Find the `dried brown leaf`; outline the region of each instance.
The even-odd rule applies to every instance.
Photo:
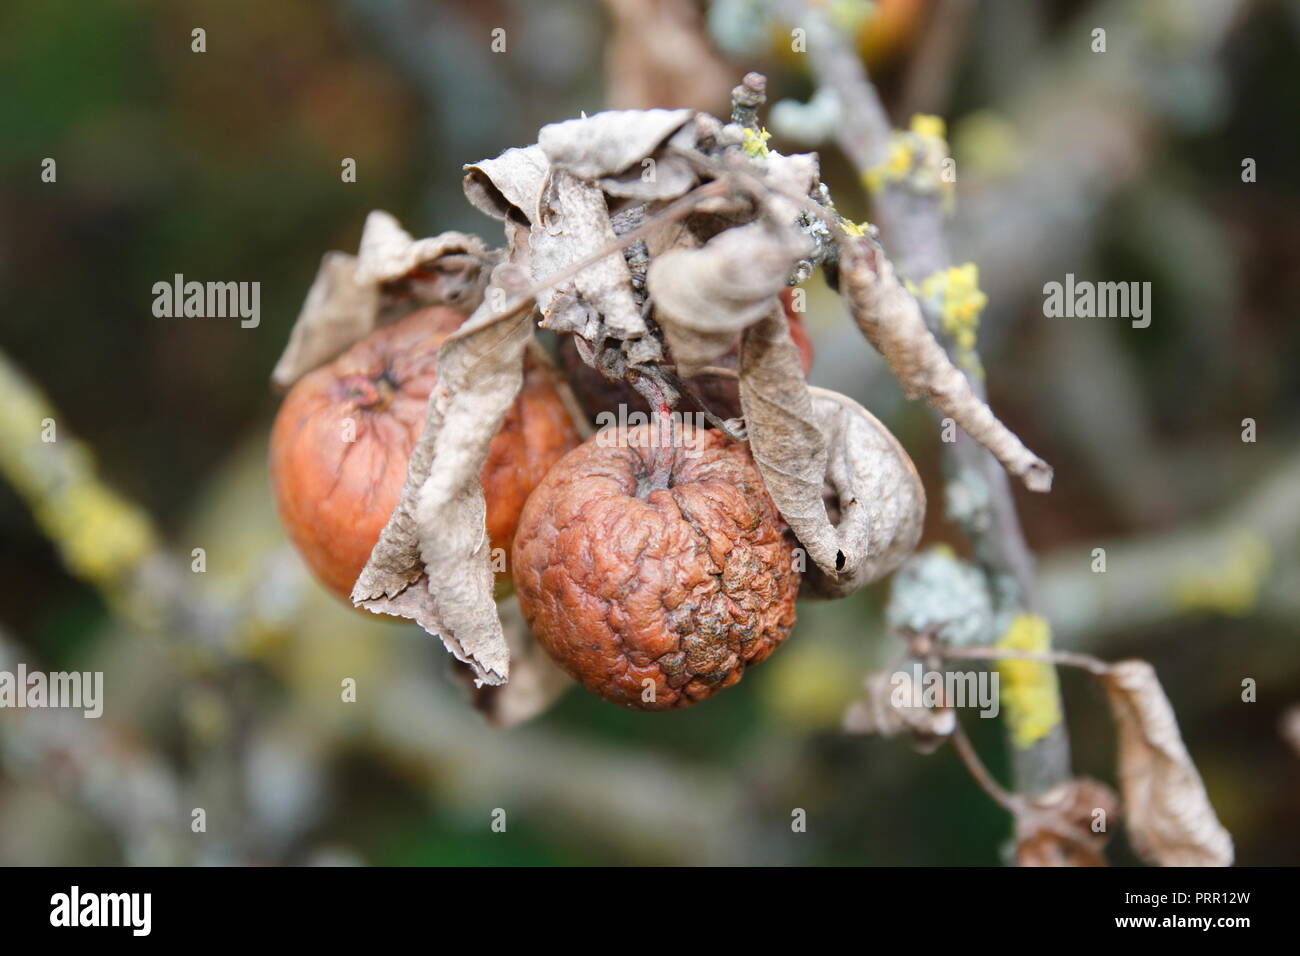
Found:
[[[352,602],[371,611],[414,619],[430,633],[438,635],[454,656],[474,668],[475,679],[487,684],[503,684],[509,675],[509,651],[495,603],[484,497],[479,477],[492,439],[521,385],[524,353],[532,334],[532,315],[528,309],[501,321],[486,303],[440,348],[437,383],[430,397],[425,429],[410,458],[403,495],[353,589]],[[493,284],[507,301],[526,293],[530,283],[517,267],[505,265],[494,270]]]
[[[804,377],[799,353],[790,336],[788,324],[778,303],[768,309],[767,316],[744,331],[739,358],[739,392],[751,454],[776,506],[814,562],[832,576],[847,567],[853,555],[844,554],[822,497],[828,458],[828,443],[818,422]]]
[[[554,168],[539,145],[525,148],[507,150],[497,158],[465,166],[464,190],[471,203],[487,214],[505,222],[511,261],[527,269],[535,282],[544,282],[613,242],[615,238],[606,201],[599,187]],[[634,337],[644,334],[645,326],[632,294],[630,273],[621,252],[615,252],[569,281],[557,284],[541,296],[542,325],[557,332],[574,333],[591,340],[601,337],[601,315],[605,313],[613,328]]]
[[[286,389],[308,372],[333,359],[370,333],[375,326],[379,307],[379,292],[375,285],[357,282],[358,258],[345,253],[333,251],[325,254],[290,336],[288,344],[272,373],[272,383]]]
[[[539,218],[533,225],[530,236],[531,267],[534,280],[542,281],[614,245],[616,241],[604,195],[598,187],[563,170],[552,170],[539,203]],[[552,316],[589,306],[601,315],[610,332],[622,339],[633,339],[646,335],[646,325],[633,294],[631,274],[622,252],[615,250],[578,274],[571,282],[562,284],[551,291],[542,303],[545,328],[552,328],[556,323]]]
[[[751,452],[775,504],[814,563],[804,578],[809,592],[822,597],[841,597],[895,569],[912,552],[919,538],[925,511],[925,492],[909,456],[884,426],[857,403],[833,391],[808,387],[784,317],[778,309],[743,333],[740,362],[740,395]]]
[[[396,218],[383,210],[374,210],[367,217],[359,249],[356,282],[382,284],[402,278],[418,267],[425,266],[449,256],[464,256],[483,261],[489,260],[489,250],[479,237],[452,231],[417,240],[403,229]]]
[[[538,218],[537,205],[549,168],[549,161],[537,144],[528,147],[508,149],[496,158],[464,166],[466,173],[463,182],[464,193],[473,206],[493,218],[500,220],[512,218],[531,224]]]
[[[776,221],[791,222],[797,221],[805,205],[795,197],[815,197],[820,179],[820,165],[818,156],[814,153],[789,155],[773,152],[761,160],[763,179],[769,188],[769,192],[762,199],[770,217]]]
[[[652,154],[675,132],[691,120],[694,111],[687,109],[667,110],[665,109],[603,111],[592,116],[546,125],[540,130],[538,144],[555,168],[563,169],[580,179],[592,180],[619,175]]]
[[[1141,857],[1164,866],[1228,866],[1233,860],[1233,841],[1216,816],[1201,779],[1182,740],[1174,712],[1151,664],[1138,659],[1114,663],[1102,677],[1118,728],[1119,748],[1119,775],[1130,842]]]
[[[1018,476],[1031,491],[1049,491],[1053,469],[1027,449],[972,390],[969,380],[954,366],[927,326],[915,297],[900,284],[888,259],[872,240],[839,234],[838,238],[840,285],[853,317],[867,338],[885,359],[909,398],[923,395],[943,414],[949,416],[975,440],[988,449],[1011,475]]]
[[[620,174],[601,178],[597,182],[601,189],[610,196],[642,202],[667,201],[683,195],[696,185],[698,177],[692,165],[680,157],[664,155],[660,152],[646,158],[639,164]]]
[[[909,455],[889,430],[863,407],[841,393],[810,386],[815,417],[827,441],[828,451],[825,492],[833,499],[829,510],[842,551],[849,556],[845,568],[832,577],[817,567],[810,568],[804,579],[805,589],[818,597],[841,598],[897,569],[914,550],[922,532],[926,503],[923,485]]]
[[[786,283],[795,264],[809,249],[799,233],[793,230],[782,230],[757,222],[725,230],[699,248],[673,248],[653,259],[647,273],[647,287],[680,375],[690,376],[732,348],[737,333],[772,312],[774,298]]]
[[[272,382],[282,389],[338,355],[370,333],[378,325],[425,306],[446,305],[467,314],[479,306],[490,267],[500,258],[476,237],[454,232],[415,241],[390,214],[376,209],[368,216],[358,257],[334,251],[325,255],[292,331],[288,345],[272,373]]]
[[[1086,778],[1076,778],[1033,798],[1025,799],[1016,815],[1016,864],[1029,867],[1090,867],[1108,865],[1104,853],[1111,826],[1118,816],[1118,798],[1108,785]],[[1104,820],[1104,827],[1098,830],[1093,823]]]
[[[493,727],[508,728],[523,723],[543,713],[574,685],[574,681],[554,663],[544,649],[533,638],[526,625],[516,599],[512,596],[499,601],[498,607],[510,655],[510,680],[503,685],[477,685],[472,668],[458,662],[453,663],[456,676],[466,685],[472,704]]]

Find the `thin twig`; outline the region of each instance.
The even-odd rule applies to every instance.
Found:
[[[990,647],[943,647],[936,652],[945,659],[964,659],[991,660],[1014,659],[1076,667],[1097,675],[1103,675],[1112,672],[1111,665],[1090,655],[1075,652],[1059,651],[1038,652]]]
[[[1022,799],[1003,788],[993,777],[979,757],[959,721],[957,721],[951,737],[952,743],[964,765],[975,781],[997,804],[1014,816],[1018,816],[1023,810],[1024,803]]]

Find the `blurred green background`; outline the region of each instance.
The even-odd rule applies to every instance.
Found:
[[[325,250],[355,251],[367,212],[386,208],[417,236],[461,228],[500,243],[499,227],[476,213],[460,193],[461,166],[534,141],[539,125],[614,105],[725,107],[730,87],[750,68],[766,71],[772,100],[809,97],[812,78],[758,2],[557,2],[7,0],[0,12],[0,351],[49,398],[61,430],[92,447],[105,481],[152,516],[180,568],[203,546],[216,607],[249,607],[251,623],[211,653],[211,619],[148,629],[68,570],[20,494],[0,480],[0,665],[105,670],[109,702],[100,722],[0,711],[0,863],[609,863],[998,864],[1009,826],[947,748],[923,757],[902,741],[846,736],[838,724],[865,675],[899,650],[881,622],[888,581],[838,604],[803,604],[789,644],[734,689],[684,713],[626,714],[579,690],[521,729],[493,730],[470,709],[439,645],[416,629],[351,612],[307,579],[276,525],[265,474],[265,441],[277,403],[267,379]],[[1300,862],[1300,756],[1282,728],[1300,698],[1300,518],[1269,510],[1300,484],[1300,175],[1300,4],[1277,2],[891,2],[835,2],[898,126],[915,110],[945,116],[960,175],[952,237],[955,261],[977,261],[988,297],[980,339],[993,408],[1057,469],[1051,496],[1018,498],[1059,643],[1108,657],[1141,656],[1156,664],[1219,814],[1248,865]],[[818,279],[807,322],[818,350],[811,381],[854,395],[892,428],[918,463],[932,500],[926,542],[965,546],[943,519],[940,447],[926,409],[907,402]],[[1040,289],[1065,274],[1153,283],[1153,324],[1043,318]],[[178,272],[190,279],[260,281],[262,321],[154,318],[151,285]],[[692,31],[712,57],[662,88],[687,102],[633,102],[626,73],[666,23]],[[1113,782],[1113,733],[1103,697],[1086,679],[1062,675],[1076,771]],[[772,146],[818,150],[839,206],[860,219],[871,215],[853,170],[831,142],[801,142],[776,125]],[[975,744],[1004,779],[1009,762],[995,721],[969,721]],[[1091,591],[1090,550],[1103,544],[1123,595]],[[338,703],[339,680],[358,679],[358,703]],[[1108,29],[1108,53],[1088,51],[1093,27]],[[1243,677],[1259,681],[1259,702],[1240,702]],[[1171,565],[1187,559],[1180,591],[1170,594]],[[357,182],[339,181],[343,157],[356,158]],[[808,811],[807,833],[791,833],[792,809]],[[207,810],[207,832],[190,832],[193,807]],[[1239,440],[1244,417],[1257,420],[1258,442]],[[1257,160],[1258,182],[1242,183],[1242,158]],[[490,51],[493,28],[506,28],[507,53]],[[43,158],[57,159],[57,182],[40,181]],[[206,53],[190,52],[193,28],[206,30]],[[507,833],[489,828],[494,808],[507,810]],[[1134,862],[1121,837],[1111,859]]]

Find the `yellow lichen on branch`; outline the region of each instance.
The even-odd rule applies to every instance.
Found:
[[[1045,737],[1062,719],[1055,667],[1051,663],[1021,658],[1003,658],[996,664],[1001,680],[1000,694],[1012,740],[1017,747],[1028,748]],[[1050,627],[1045,619],[1038,615],[1023,613],[1015,616],[997,645],[999,649],[1044,654],[1051,650]]]
[[[864,170],[861,175],[863,186],[873,196],[889,187],[900,187],[919,193],[937,193],[942,196],[944,209],[950,211],[954,200],[955,178],[945,174],[944,164],[949,158],[945,124],[942,117],[918,114],[913,116],[908,130],[895,130],[889,140],[884,158],[878,163]]]
[[[43,532],[55,543],[72,574],[100,588],[109,589],[154,549],[155,542],[151,523],[145,514],[99,481],[90,449],[74,438],[59,435],[54,410],[30,381],[4,357],[0,355],[0,471],[27,502]]]
[[[982,379],[983,371],[976,348],[980,313],[987,303],[987,295],[979,288],[978,269],[975,263],[969,262],[959,266],[952,266],[933,273],[922,280],[919,289],[909,282],[904,283],[908,290],[938,315],[944,332],[950,340],[958,365],[969,374]]]

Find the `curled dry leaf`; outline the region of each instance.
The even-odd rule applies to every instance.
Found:
[[[696,182],[695,172],[679,157],[652,155],[693,117],[690,110],[607,111],[541,128],[537,147],[470,168],[465,187],[473,203],[502,216],[502,207],[521,209],[532,226],[527,245],[533,279],[540,282],[617,243],[606,194],[635,201],[668,200],[687,192]],[[543,326],[556,331],[577,333],[595,345],[607,332],[635,346],[640,339],[644,362],[662,358],[656,343],[646,339],[646,324],[633,291],[632,276],[623,253],[615,250],[568,282],[551,289],[542,302]]]
[[[841,233],[838,237],[840,286],[855,320],[868,340],[884,357],[909,398],[924,395],[941,413],[950,417],[974,439],[989,450],[1010,474],[1018,476],[1031,491],[1050,491],[1053,469],[1026,448],[975,393],[965,375],[952,364],[924,321],[918,302],[897,279],[892,265],[872,240]]]
[[[776,507],[815,563],[832,576],[847,567],[854,556],[844,553],[829,517],[822,494],[828,458],[827,441],[816,418],[798,352],[780,307],[770,307],[765,318],[746,329],[742,337],[739,364],[739,392],[751,454]]]
[[[665,140],[691,120],[694,111],[687,109],[667,110],[665,109],[603,111],[592,116],[546,125],[540,130],[538,145],[554,167],[561,168],[584,180],[594,180],[622,173],[652,154]]]
[[[482,258],[487,256],[488,250],[480,238],[457,232],[446,232],[434,237],[414,239],[391,214],[381,210],[373,210],[368,216],[364,227],[358,256],[357,281],[364,283],[385,283],[401,278],[416,268],[451,254],[466,254]]]
[[[490,217],[501,220],[513,217],[529,225],[537,219],[537,204],[549,167],[547,157],[537,145],[508,149],[496,158],[466,165],[463,189],[470,203]]]
[[[841,597],[897,568],[918,543],[924,517],[925,491],[907,453],[879,421],[845,395],[805,385],[798,352],[779,313],[774,313],[745,331],[740,362],[740,393],[751,451],[775,503],[814,563],[804,581],[810,593],[825,597]]]
[[[478,238],[453,231],[415,241],[390,214],[376,209],[367,217],[358,257],[340,252],[326,253],[290,335],[290,341],[272,373],[272,383],[285,389],[311,371],[342,354],[380,325],[396,320],[418,308],[441,305],[469,314],[480,305],[488,274],[498,257]]]
[[[1015,855],[1017,865],[1033,867],[1086,866],[1107,866],[1104,851],[1111,827],[1118,813],[1118,800],[1114,792],[1102,782],[1079,777],[1024,801],[1016,812],[1016,838]]]
[[[845,568],[833,576],[824,573],[818,565],[803,580],[809,592],[821,597],[840,598],[896,570],[914,550],[922,533],[926,506],[924,487],[911,459],[892,433],[863,407],[841,393],[810,386],[814,412],[828,445],[826,491],[831,497],[829,511],[842,550],[851,557]]]
[[[539,202],[539,219],[532,227],[529,244],[533,279],[541,281],[615,245],[616,240],[605,198],[599,187],[562,170],[552,169]],[[582,310],[588,304],[602,315],[608,329],[622,339],[635,339],[645,335],[646,325],[633,295],[631,274],[622,252],[616,250],[580,272],[573,280],[552,290],[543,306],[544,327],[552,328],[557,325],[550,317],[560,306]],[[569,288],[576,288],[576,297],[565,296]]]
[[[510,679],[506,684],[497,686],[481,685],[475,681],[473,668],[459,662],[452,662],[456,676],[466,685],[472,704],[493,727],[506,728],[525,722],[547,710],[574,682],[550,657],[530,634],[514,595],[499,601],[498,607],[510,656]]]
[[[355,256],[331,250],[325,254],[290,336],[289,342],[272,373],[272,381],[277,387],[288,388],[304,375],[341,354],[373,330],[378,313],[379,293],[377,286],[358,282],[356,277],[358,261]]]
[[[882,671],[869,673],[864,681],[864,695],[848,707],[842,723],[846,732],[891,737],[903,732],[912,734],[916,747],[924,752],[930,752],[956,729],[955,712],[949,708],[929,708],[917,702],[924,700],[924,693],[907,671],[902,669],[892,672]]]
[[[643,203],[673,200],[683,195],[696,185],[698,177],[690,163],[680,157],[656,155],[645,159],[638,165],[617,176],[601,178],[597,183],[605,193],[611,196]]]
[[[468,200],[480,210],[506,223],[511,261],[528,269],[534,282],[543,282],[614,244],[615,238],[605,198],[599,187],[552,165],[540,146],[506,150],[498,158],[467,165],[463,185]],[[557,284],[541,297],[542,325],[557,332],[576,333],[590,340],[599,339],[601,316],[613,333],[628,339],[645,335],[645,324],[632,292],[631,274],[621,252],[615,251],[567,282]]]
[[[770,189],[763,197],[762,201],[771,219],[783,222],[794,222],[798,220],[805,205],[796,197],[815,197],[819,191],[820,175],[820,162],[816,153],[786,155],[773,152],[762,160],[763,177]]]
[[[1131,659],[1112,665],[1102,677],[1118,728],[1119,775],[1130,842],[1141,857],[1165,866],[1230,866],[1233,859],[1232,838],[1218,820],[1199,775],[1182,740],[1173,709],[1150,663]]]
[[[473,668],[477,682],[503,684],[509,673],[509,651],[494,600],[494,584],[480,475],[493,437],[522,384],[524,352],[531,337],[531,312],[525,309],[502,321],[486,303],[440,348],[437,383],[430,397],[425,429],[411,456],[401,499],[352,591],[353,602],[374,612],[410,618],[441,639],[453,655]],[[493,272],[493,284],[509,301],[526,293],[528,280],[517,267],[502,265]]]
[[[673,248],[653,259],[647,273],[647,287],[680,376],[693,375],[733,348],[736,334],[772,312],[777,294],[783,289],[796,261],[808,252],[807,244],[796,230],[780,230],[759,221],[723,231],[699,248]]]

